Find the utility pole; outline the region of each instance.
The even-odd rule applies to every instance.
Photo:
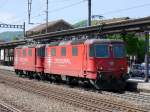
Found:
[[[91,0],[88,0],[88,26],[91,26]]]
[[[149,31],[145,31],[145,41],[146,47],[145,52],[146,50],[145,55],[145,76],[144,81],[147,82],[149,81],[148,77],[149,69]]]
[[[24,37],[26,37],[26,34],[25,27],[26,29],[25,25],[25,21],[23,24],[23,29]]]
[[[48,33],[48,8],[49,4],[48,0],[46,2],[46,33]]]
[[[31,24],[32,24],[31,21],[31,10],[32,4],[32,0],[28,0],[28,23]]]

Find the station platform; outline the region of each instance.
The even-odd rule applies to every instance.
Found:
[[[130,91],[134,90],[132,91],[138,90],[136,91],[146,92],[150,93],[150,81],[146,83],[144,81],[142,78],[137,78],[139,77],[135,78],[131,78],[127,80],[127,89],[132,90]],[[3,70],[5,70],[14,71],[14,70],[13,66],[6,66],[0,65],[0,69]]]
[[[144,79],[140,78],[131,78],[127,80],[127,88],[130,90],[136,90],[140,92],[146,92],[150,93],[150,81],[148,82],[144,82]],[[150,79],[149,78],[149,80],[150,80]]]
[[[5,70],[14,71],[14,70],[13,66],[6,66],[0,65],[0,69],[3,70]]]

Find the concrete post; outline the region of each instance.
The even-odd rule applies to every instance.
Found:
[[[145,76],[144,81],[147,82],[149,81],[148,77],[149,69],[149,31],[145,31],[145,49],[146,47],[145,52]]]
[[[1,48],[0,51],[0,62],[2,58],[1,57]]]
[[[3,63],[5,66],[6,62],[5,64],[6,56],[6,49],[2,49],[5,51],[3,52],[4,54],[3,53],[4,57]]]
[[[10,66],[10,49],[8,47],[8,66]]]
[[[14,58],[15,54],[14,51],[14,47],[12,50],[13,53],[12,58],[12,65],[14,65]]]

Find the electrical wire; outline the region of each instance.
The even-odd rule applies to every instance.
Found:
[[[146,3],[148,4],[144,4],[135,6],[122,9],[115,10],[107,12],[106,12],[100,15],[106,15],[110,14],[123,12],[126,11],[135,9],[145,7],[150,6],[150,3]]]
[[[82,1],[77,2],[70,5],[69,5],[59,8],[49,11],[49,13],[53,13],[57,11],[59,11],[72,7],[80,4],[84,2],[86,2],[82,0]]]
[[[75,6],[80,4],[84,2],[86,2],[82,0],[82,1],[77,2],[66,6],[62,7],[49,11],[49,13],[52,13],[62,10]],[[39,14],[35,16],[32,17],[32,19],[40,16],[45,15],[45,13],[41,14]]]
[[[55,3],[58,2],[56,3],[60,2],[59,3],[71,1],[72,0],[51,0],[50,3]]]
[[[135,6],[122,9],[115,10],[103,13],[104,14],[100,14],[104,16],[105,15],[116,13],[120,13],[121,12],[135,9],[145,7],[150,6],[150,3],[146,3],[148,4],[144,4]],[[53,10],[49,11],[49,13],[54,13],[58,11],[62,11],[61,10],[69,8],[80,4],[84,2],[85,2],[85,0],[83,1],[84,0],[77,2],[63,7],[57,8]],[[44,12],[35,16],[31,17],[31,19],[36,18],[40,16],[42,16],[46,14]],[[65,1],[63,0],[56,0],[59,1]],[[70,0],[66,0],[68,1]]]
[[[63,7],[57,8],[53,10],[49,11],[49,13],[53,13],[58,11],[66,9],[80,4],[86,1],[83,0],[75,3],[73,3],[71,4]],[[36,15],[30,18],[32,19],[45,15],[44,11],[43,13]],[[21,19],[20,19],[14,22],[19,22],[23,20]],[[70,0],[66,0],[68,1]],[[38,22],[37,24],[39,24]],[[34,24],[35,24],[35,23],[34,22]]]

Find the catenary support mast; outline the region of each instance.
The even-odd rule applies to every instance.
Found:
[[[91,26],[91,0],[88,0],[88,26]]]
[[[48,33],[48,6],[49,4],[48,0],[46,0],[46,33]]]

